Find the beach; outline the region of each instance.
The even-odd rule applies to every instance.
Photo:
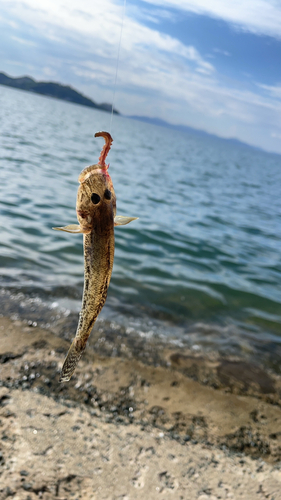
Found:
[[[0,500],[12,497],[16,500],[89,499],[181,499],[215,500],[220,499],[264,499],[277,500],[281,498],[281,415],[280,408],[281,380],[279,376],[239,360],[199,355],[158,343],[156,353],[152,342],[136,340],[138,346],[129,338],[116,339],[115,346],[112,337],[93,331],[96,352],[87,348],[70,383],[59,384],[59,372],[69,345],[68,341],[31,323],[0,317],[0,359],[1,363],[0,412],[1,440],[0,463]]]

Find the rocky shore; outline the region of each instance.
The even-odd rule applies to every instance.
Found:
[[[68,384],[58,384],[59,372],[70,342],[34,325],[1,317],[0,323],[0,500],[11,498],[18,500],[64,500],[75,499],[91,500],[186,499],[191,500],[244,499],[281,500],[281,379],[274,374],[265,372],[262,368],[237,359],[221,359],[216,356],[205,357],[150,341],[112,335],[100,336],[98,329],[92,333],[91,344],[84,354],[74,377]]]

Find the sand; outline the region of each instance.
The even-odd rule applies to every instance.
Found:
[[[106,339],[93,332],[94,353],[90,348],[85,352],[74,377],[69,383],[59,384],[59,372],[70,342],[38,327],[1,317],[0,323],[0,500],[11,498],[17,500],[52,499],[119,500],[189,499],[209,500],[224,499],[281,499],[281,381],[275,374],[265,372],[262,368],[237,359],[222,359],[213,356],[205,357],[159,344],[157,354],[151,342],[144,340],[136,355],[130,338]]]

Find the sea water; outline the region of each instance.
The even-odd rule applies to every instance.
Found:
[[[116,248],[113,273],[106,304],[100,316],[100,325],[109,321],[117,331],[122,327],[128,334],[159,338],[166,342],[189,347],[197,351],[216,351],[223,355],[236,355],[250,357],[281,372],[281,157],[219,139],[181,132],[114,115],[112,129],[113,145],[108,157],[110,171],[117,197],[117,214],[140,218],[128,226],[115,228]],[[62,331],[68,328],[73,337],[83,290],[83,257],[82,236],[53,231],[52,227],[77,223],[75,208],[79,173],[84,167],[97,162],[104,142],[102,138],[94,138],[95,131],[109,130],[110,114],[59,100],[0,86],[0,204],[1,214],[0,263],[1,313],[50,328],[59,324]]]

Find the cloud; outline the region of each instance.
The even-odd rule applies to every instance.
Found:
[[[228,51],[217,48],[215,48],[212,50],[216,53],[221,54],[225,56],[230,57],[231,55]]]
[[[259,84],[259,87],[263,89],[267,94],[275,99],[277,99],[281,101],[281,85],[272,86],[261,84]]]
[[[123,14],[123,7],[110,0],[98,0],[94,2],[83,0],[79,1],[79,9],[73,7],[77,2],[64,0],[41,0],[39,4],[37,0],[23,0],[19,3],[15,0],[3,0],[10,13],[43,34],[46,38],[63,43],[67,39],[79,40],[83,45],[88,44],[94,54],[103,57],[115,57],[120,36],[121,22]],[[129,53],[141,47],[151,47],[155,50],[175,54],[193,62],[206,71],[213,71],[212,66],[202,58],[195,48],[186,46],[175,38],[148,27],[126,16],[122,37],[122,50]]]
[[[175,22],[177,19],[177,15],[169,9],[159,8],[153,8],[151,7],[145,8],[143,4],[141,7],[131,4],[129,1],[126,5],[126,12],[128,17],[133,18],[141,22],[159,24],[164,20],[167,20]]]
[[[235,25],[241,29],[246,30],[261,35],[267,35],[281,39],[281,33],[280,27],[281,17],[281,4],[275,0],[233,0],[229,1],[221,0],[144,0],[145,2],[156,6],[160,6],[198,14],[205,15],[226,21]]]
[[[21,37],[15,36],[12,35],[11,38],[22,45],[33,46],[35,46],[36,45],[34,41],[30,40],[27,40]]]
[[[80,51],[83,61],[83,51],[86,59],[89,55],[95,63],[99,58],[103,58],[105,64],[110,63],[117,57],[117,49],[119,42],[123,7],[109,0],[96,0],[95,3],[85,0],[80,0],[79,9],[70,7],[77,3],[65,0],[41,0],[39,5],[36,0],[23,0],[19,3],[14,0],[8,0],[6,4],[10,15],[14,15],[15,19],[23,21],[30,26],[31,32],[30,36],[34,36],[35,31],[47,39],[62,45],[67,43],[75,45],[75,52]],[[192,64],[192,69],[204,74],[209,74],[214,71],[214,67],[200,55],[194,46],[187,46],[175,38],[144,25],[131,18],[126,17],[122,37],[122,58],[125,62],[134,57],[139,68],[152,62],[163,59],[167,63],[167,56],[184,60],[188,64]],[[103,74],[108,73],[104,67]]]

